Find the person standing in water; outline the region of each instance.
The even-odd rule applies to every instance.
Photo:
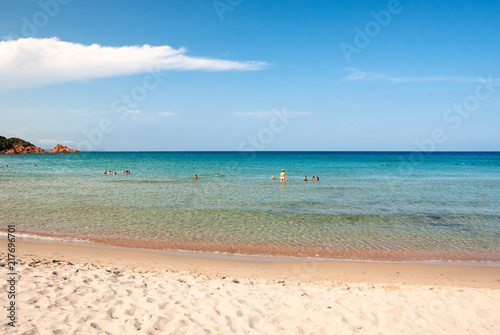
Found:
[[[194,174],[194,180],[197,180],[198,178],[197,174]]]
[[[286,181],[286,175],[284,169],[282,169],[282,171],[280,175],[280,181],[282,182]]]

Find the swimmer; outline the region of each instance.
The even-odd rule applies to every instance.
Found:
[[[317,181],[319,181],[319,177],[317,175],[316,180]]]
[[[304,175],[303,181],[307,181],[306,175],[305,177]]]
[[[286,181],[286,176],[285,171],[283,168],[282,171],[280,174],[280,181],[282,182]]]
[[[275,180],[275,178],[273,174],[270,178],[270,180]]]
[[[197,180],[198,178],[197,174],[194,174],[194,180]]]
[[[315,176],[313,175],[311,179],[314,181],[316,180]]]
[[[112,175],[112,171],[110,171],[109,170],[108,175]]]
[[[103,174],[106,175],[107,173],[107,169],[106,172],[105,170]]]
[[[218,173],[214,176],[220,176],[220,174]]]
[[[122,174],[125,174],[125,172],[126,171],[122,170]]]

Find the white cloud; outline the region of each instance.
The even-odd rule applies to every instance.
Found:
[[[57,140],[43,139],[41,139],[37,141],[38,143],[42,145],[46,144],[55,145],[58,143]]]
[[[351,73],[342,79],[345,81],[359,80],[365,78],[370,74],[368,72],[364,72],[358,69],[354,68],[349,68],[345,69],[352,72]]]
[[[311,112],[295,111],[284,109],[280,111],[276,110],[268,111],[263,111],[241,112],[237,112],[233,113],[235,116],[242,117],[248,116],[253,117],[264,118],[268,118],[279,115],[279,114],[298,115],[309,115],[310,113]]]
[[[131,119],[133,120],[137,120],[137,115],[140,115],[141,113],[141,111],[137,110],[128,110],[122,115],[122,119],[124,119],[132,115]]]
[[[249,61],[245,62],[186,56],[186,48],[175,49],[169,46],[153,46],[147,45],[114,47],[102,46],[98,44],[86,45],[76,43],[60,41],[57,37],[40,39],[34,38],[25,38],[14,40],[0,41],[0,79],[0,91],[29,87],[35,87],[57,83],[151,72],[153,69],[158,71],[167,70],[181,71],[192,70],[212,71],[245,70],[259,70],[268,64],[264,62]]]
[[[361,80],[365,81],[382,80],[386,80],[395,83],[422,82],[437,82],[442,81],[465,82],[480,82],[485,79],[483,79],[480,77],[473,77],[451,76],[439,76],[417,77],[393,77],[382,73],[370,72],[365,72],[355,68],[346,68],[346,70],[352,72],[340,80],[343,81],[354,81]],[[500,81],[500,79],[493,79],[493,77],[491,81],[496,82]]]
[[[386,79],[390,80],[395,83],[418,82],[433,82],[444,81],[467,82],[479,82],[480,78],[465,77],[455,76],[456,77],[450,76],[432,76],[430,77],[426,77],[406,78],[402,78],[394,77],[388,78]]]
[[[175,113],[167,112],[160,112],[159,115],[164,116],[173,116],[174,114]]]
[[[69,145],[77,145],[78,143],[74,141],[68,140],[61,140],[61,141],[49,139],[41,139],[37,141],[39,145],[52,145],[54,146],[58,144]]]
[[[370,80],[389,79],[386,75],[373,72],[367,72],[359,70],[360,69],[350,67],[345,69],[346,71],[350,71],[351,73],[344,77],[341,81],[351,81],[362,80],[366,81]]]
[[[10,136],[13,137],[20,137],[21,135],[21,133],[19,131],[15,130],[5,130],[5,133]]]

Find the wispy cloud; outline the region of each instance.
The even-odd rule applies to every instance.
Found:
[[[25,38],[14,40],[0,41],[0,56],[2,60],[0,64],[0,91],[66,82],[118,76],[149,72],[153,69],[159,70],[185,71],[190,70],[213,71],[226,71],[233,70],[244,71],[259,70],[268,64],[264,62],[250,61],[243,62],[199,57],[193,57],[185,55],[187,50],[183,48],[175,49],[169,46],[152,46],[148,45],[115,47],[103,46],[98,44],[86,45],[76,43],[60,41],[57,37],[40,39],[34,38]]]
[[[131,115],[132,115],[131,119],[133,120],[137,120],[137,115],[140,115],[141,113],[141,111],[137,110],[127,110],[123,115],[123,119],[129,117]]]
[[[77,142],[69,140],[61,140],[45,139],[41,139],[37,141],[39,145],[53,145],[62,144],[75,145],[79,144]]]
[[[340,80],[343,81],[363,81],[386,80],[395,83],[425,82],[443,82],[447,81],[456,82],[479,82],[484,79],[480,77],[447,76],[439,76],[417,77],[398,77],[390,76],[386,74],[374,72],[367,72],[359,70],[360,69],[350,67],[345,69],[351,73]],[[496,82],[500,81],[500,79],[493,78],[492,81]]]
[[[174,114],[175,113],[167,112],[160,112],[159,115],[162,116],[166,116],[164,117],[169,116],[173,116]]]
[[[14,137],[18,137],[22,134],[19,131],[15,130],[5,130],[6,135]]]
[[[279,114],[298,115],[309,115],[310,113],[311,112],[299,111],[295,111],[284,109],[282,110],[262,111],[240,112],[236,112],[232,114],[239,117],[252,117],[265,118],[269,118],[275,116]]]
[[[352,72],[341,80],[343,81],[347,81],[364,80],[371,80],[382,79],[381,75],[373,72],[365,72],[355,68],[346,68],[346,70]]]

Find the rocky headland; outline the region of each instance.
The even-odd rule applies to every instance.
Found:
[[[80,151],[69,148],[58,143],[53,149],[47,151],[28,142],[24,140],[17,138],[10,138],[8,139],[0,135],[0,154],[22,154],[45,153],[80,153]]]
[[[47,151],[47,153],[80,153],[80,151],[73,149],[71,149],[66,146],[60,145],[62,144],[58,144],[52,149]]]

